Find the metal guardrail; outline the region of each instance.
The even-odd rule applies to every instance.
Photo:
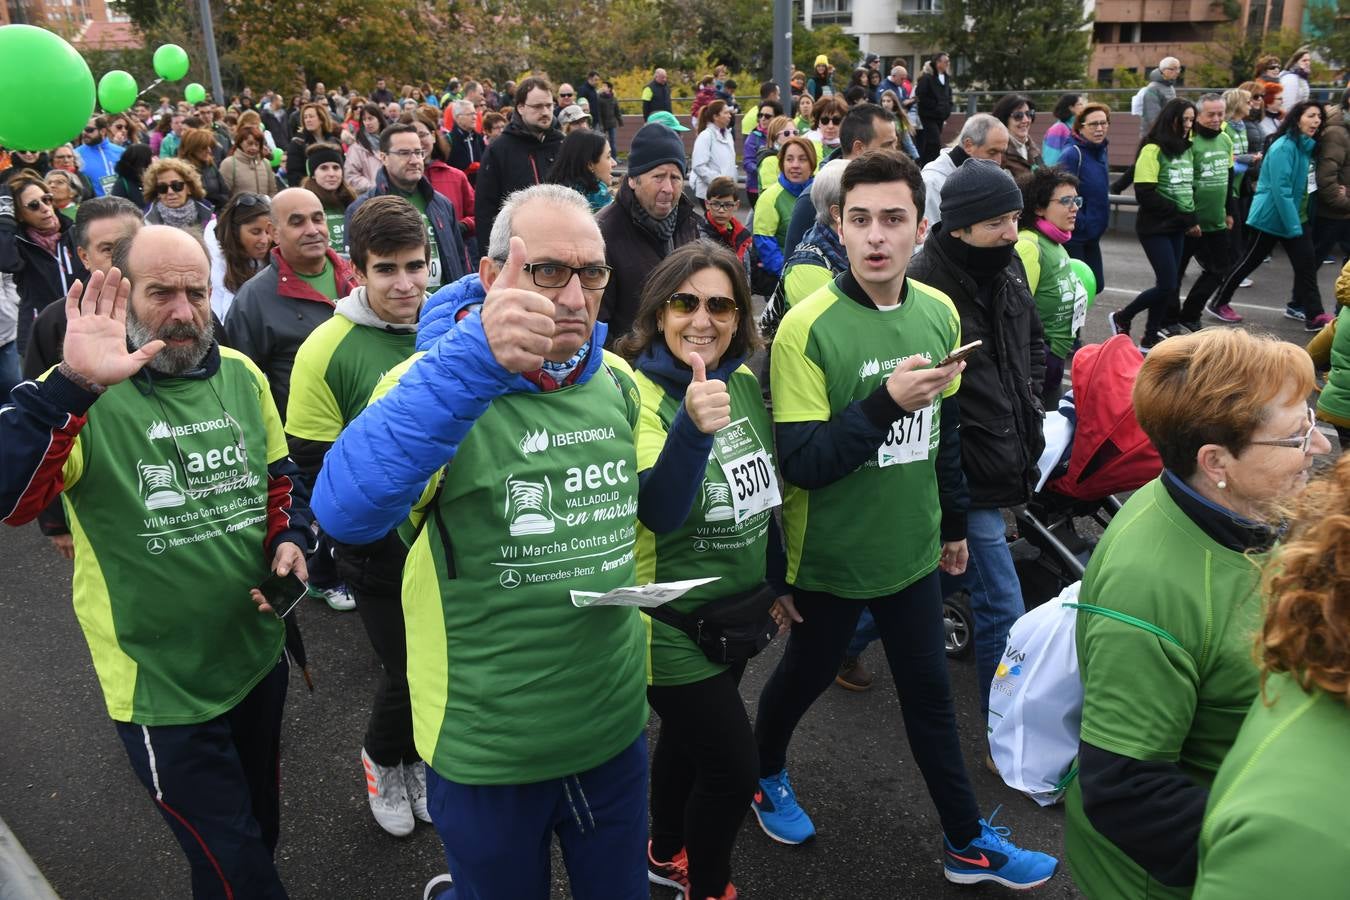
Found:
[[[0,900],[59,900],[58,896],[30,858],[17,838],[0,818]]]

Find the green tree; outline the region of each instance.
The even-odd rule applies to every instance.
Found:
[[[1066,88],[1084,82],[1090,51],[1090,16],[1084,14],[1081,0],[946,0],[940,13],[900,17],[900,23],[912,29],[929,48],[948,52],[956,62],[955,81],[963,87],[973,86],[995,91]]]
[[[1283,62],[1299,47],[1303,45],[1304,39],[1298,32],[1286,30],[1271,31],[1264,34],[1250,32],[1237,21],[1218,27],[1211,40],[1200,47],[1198,60],[1188,62],[1186,81],[1188,85],[1207,87],[1236,85],[1254,79],[1257,60],[1262,56],[1269,54],[1277,56]]]
[[[1328,63],[1334,68],[1344,68],[1350,65],[1350,20],[1350,5],[1343,0],[1310,0],[1305,12],[1311,26],[1312,43]]]

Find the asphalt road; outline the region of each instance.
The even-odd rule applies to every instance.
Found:
[[[132,773],[106,714],[84,641],[70,609],[70,570],[33,527],[0,530],[0,612],[8,648],[0,660],[0,813],[60,895],[66,898],[181,898],[189,895],[185,864],[173,840]],[[865,695],[830,688],[803,721],[793,743],[790,766],[799,795],[818,826],[818,840],[793,849],[770,842],[749,817],[736,849],[734,879],[744,897],[780,900],[880,900],[1003,895],[1001,887],[959,888],[942,879],[938,822],[902,737],[898,703],[876,647],[864,658],[879,670],[878,686]],[[445,868],[439,842],[429,825],[400,841],[377,828],[366,807],[358,750],[378,668],[355,613],[334,613],[318,602],[305,601],[302,618],[318,689],[311,695],[293,678],[284,737],[282,838],[277,860],[293,898],[419,898],[424,881]],[[998,819],[1023,846],[1061,853],[1063,811],[1041,808],[1007,788],[984,768],[973,663],[952,663],[966,761],[985,815],[1003,803]],[[1252,326],[1303,343],[1302,325],[1280,317],[1292,277],[1280,251],[1254,275],[1256,286],[1239,292],[1235,305]],[[1106,337],[1105,310],[1118,309],[1152,280],[1137,243],[1129,235],[1106,240],[1107,290],[1089,316],[1087,340]],[[751,707],[781,648],[776,644],[751,663],[742,689]],[[1037,894],[1051,899],[1080,896],[1063,870]],[[146,590],[170,593],[200,589],[166,574]],[[1323,266],[1319,275],[1325,304],[1332,308],[1333,266]],[[554,897],[568,897],[561,864],[557,864]]]

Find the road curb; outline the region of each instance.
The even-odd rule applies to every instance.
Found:
[[[59,900],[58,896],[38,869],[17,838],[4,821],[0,818],[0,900]]]

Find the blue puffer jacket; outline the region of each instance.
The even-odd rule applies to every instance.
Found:
[[[1247,219],[1248,226],[1282,238],[1292,238],[1302,234],[1306,213],[1307,175],[1316,143],[1312,138],[1302,134],[1287,134],[1274,142],[1262,161],[1255,194]]]
[[[507,371],[496,360],[488,345],[479,310],[473,312],[443,334],[384,397],[372,404],[344,430],[327,455],[314,489],[312,509],[328,535],[343,543],[366,544],[381,538],[403,522],[434,473],[453,459],[463,438],[496,398],[512,392],[537,392],[539,388],[521,375]],[[607,326],[597,322],[591,336],[591,349],[577,383],[591,379],[601,367]]]
[[[457,324],[460,311],[476,304],[481,306],[486,294],[478,274],[474,273],[461,278],[439,289],[424,304],[419,321],[416,345],[417,351],[427,351]]]
[[[1075,132],[1070,143],[1057,160],[1056,167],[1079,178],[1078,192],[1084,199],[1084,204],[1078,214],[1072,241],[1091,241],[1099,239],[1108,227],[1110,215],[1110,181],[1107,150],[1109,141],[1103,140],[1099,145],[1086,140]]]

